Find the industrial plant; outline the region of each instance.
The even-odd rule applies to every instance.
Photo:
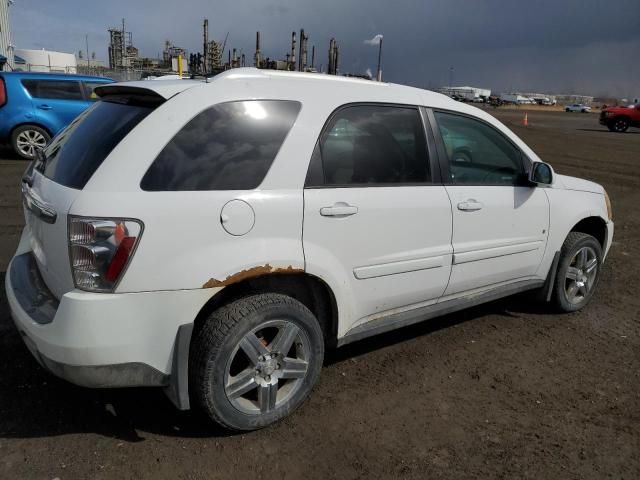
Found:
[[[143,77],[164,75],[170,73],[179,73],[193,76],[197,75],[212,76],[229,69],[250,66],[262,69],[311,72],[325,71],[324,73],[335,75],[339,74],[339,59],[340,51],[337,39],[331,38],[329,43],[326,70],[316,67],[316,45],[309,45],[309,35],[303,30],[291,32],[290,49],[280,58],[272,58],[261,51],[261,33],[256,31],[255,48],[252,60],[233,46],[227,46],[228,32],[223,41],[209,39],[209,20],[205,18],[203,22],[203,38],[202,51],[188,53],[186,49],[173,44],[170,40],[166,40],[161,57],[156,58],[140,57],[138,49],[134,46],[132,33],[126,29],[125,20],[116,28],[109,28],[108,63],[110,72],[103,72],[112,76],[130,79],[135,76]],[[347,74],[364,78],[372,78],[366,74]]]

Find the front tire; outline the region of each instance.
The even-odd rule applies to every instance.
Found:
[[[629,121],[625,118],[617,118],[619,119],[614,119],[611,124],[613,128],[613,131],[620,133],[622,133],[626,132],[629,127]]]
[[[302,303],[285,295],[269,293],[250,296],[232,302],[213,312],[193,340],[190,359],[190,386],[194,399],[213,421],[228,429],[244,431],[266,427],[287,416],[299,407],[309,395],[319,376],[324,356],[324,341],[322,331],[316,318]]]
[[[35,125],[21,125],[14,130],[11,135],[11,144],[14,151],[22,158],[28,160],[34,160],[37,149],[43,149],[49,142],[51,137],[47,131],[40,127]]]
[[[602,261],[602,248],[600,244],[593,236],[579,232],[571,232],[567,237],[562,247],[551,300],[558,310],[565,312],[573,312],[581,309],[588,304],[594,293],[598,282]]]

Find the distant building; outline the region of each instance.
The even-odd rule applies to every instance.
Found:
[[[74,54],[43,50],[15,49],[15,59],[14,70],[19,71],[45,72],[66,73],[77,73],[77,62]]]
[[[573,94],[556,94],[555,97],[558,103],[565,105],[570,104],[581,104],[590,105],[594,101],[594,97],[585,95]]]
[[[0,70],[11,70],[14,65],[14,48],[11,42],[11,31],[9,17],[9,6],[13,3],[8,0],[0,0],[0,63],[2,66]]]
[[[475,99],[480,99],[484,100],[488,99],[491,95],[491,90],[489,89],[480,88],[468,86],[445,86],[438,89],[438,92],[446,95],[451,97],[455,97],[471,101]]]

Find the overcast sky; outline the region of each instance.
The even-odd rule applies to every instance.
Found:
[[[10,9],[13,41],[17,48],[41,48],[69,52],[85,49],[85,33],[89,39],[89,49],[96,52],[97,58],[107,60],[108,27],[121,25],[123,16],[142,55],[154,57],[161,53],[166,38],[191,51],[202,50],[202,19],[209,18],[210,39],[222,40],[229,31],[228,46],[243,50],[249,64],[253,56],[256,30],[261,30],[263,56],[283,59],[289,48],[291,31],[304,28],[310,38],[309,45],[316,45],[316,65],[326,64],[329,38],[335,37],[340,45],[340,72],[376,71],[377,47],[363,42],[383,33],[383,72],[385,80],[425,87],[435,87],[448,84],[452,66],[454,84],[491,88],[497,92],[517,90],[556,93],[575,93],[640,97],[640,0],[268,0],[236,0],[229,2],[206,0],[113,0],[94,2],[83,0],[16,0]]]

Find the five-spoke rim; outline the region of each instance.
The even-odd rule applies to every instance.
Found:
[[[585,300],[591,290],[593,289],[596,278],[598,266],[598,259],[595,250],[586,246],[579,249],[573,257],[568,267],[565,279],[565,293],[568,301],[573,304],[577,304]]]
[[[286,320],[272,320],[262,324],[246,334],[235,348],[227,363],[224,381],[226,396],[235,408],[246,414],[263,414],[273,411],[289,400],[301,388],[309,366],[310,345],[306,333],[293,322]]]
[[[18,134],[16,141],[19,152],[24,155],[30,157],[34,157],[35,155],[36,149],[42,149],[47,145],[47,140],[43,134],[35,130],[24,130]]]

